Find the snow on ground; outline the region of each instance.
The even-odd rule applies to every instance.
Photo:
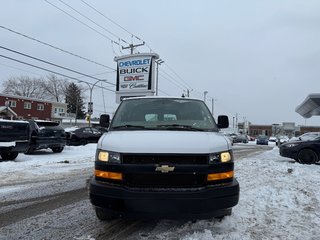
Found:
[[[215,239],[320,239],[320,193],[319,189],[320,175],[320,165],[303,165],[293,162],[289,159],[279,156],[278,148],[274,146],[273,150],[268,151],[255,157],[243,159],[236,162],[236,176],[240,184],[240,199],[239,203],[233,210],[233,214],[220,222],[215,222],[199,221],[193,225],[186,226],[186,230],[191,233],[182,238],[186,240],[200,239],[204,240]]]
[[[236,176],[240,184],[240,200],[238,205],[234,207],[232,215],[225,218],[221,221],[215,220],[201,220],[194,222],[185,222],[177,228],[171,228],[172,221],[166,220],[161,221],[151,232],[155,239],[209,240],[216,239],[320,239],[320,193],[319,189],[320,175],[320,165],[303,165],[295,163],[290,159],[279,156],[278,148],[274,147],[273,149],[252,157],[248,157],[236,160],[235,165]],[[9,185],[11,181],[15,182],[38,178],[56,178],[75,169],[87,170],[93,167],[96,144],[89,144],[85,146],[68,147],[60,154],[48,154],[20,155],[15,162],[0,162],[0,178],[0,196],[11,191],[16,191],[20,185]],[[240,145],[236,148],[246,147]]]
[[[54,153],[50,150],[45,150],[37,151],[31,155],[19,154],[15,161],[0,162],[0,172],[1,176],[0,181],[0,185],[12,183],[10,181],[16,181],[31,180],[46,177],[49,179],[59,178],[59,174],[67,173],[76,169],[84,169],[89,167],[93,168],[93,165],[96,148],[96,144],[88,144],[85,146],[66,146],[62,153]]]
[[[24,198],[28,198],[29,194],[32,194],[32,189],[43,189],[43,192],[38,192],[38,196],[43,196],[49,194],[53,194],[60,191],[66,191],[79,188],[79,186],[83,186],[89,176],[93,174],[94,159],[96,148],[96,144],[88,144],[85,146],[66,146],[61,153],[54,153],[50,150],[45,150],[37,151],[31,155],[19,154],[15,161],[8,161],[0,162],[0,198],[16,200]],[[55,184],[51,184],[50,187],[46,187],[49,181],[55,182]],[[68,177],[72,178],[74,181],[68,181]],[[57,184],[60,179],[63,183]]]

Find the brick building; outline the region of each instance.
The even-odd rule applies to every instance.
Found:
[[[67,104],[31,98],[21,96],[17,96],[0,93],[0,107],[9,107],[16,115],[15,119],[33,119],[61,121],[62,119],[66,117]]]
[[[255,136],[261,135],[272,136],[272,125],[258,125],[250,124],[249,129],[249,133],[247,133],[251,136],[257,137]]]

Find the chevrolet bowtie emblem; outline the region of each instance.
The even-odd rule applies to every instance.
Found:
[[[173,171],[174,171],[175,167],[171,167],[167,165],[163,165],[161,166],[157,166],[155,170],[156,171],[162,172],[163,173],[167,173]]]

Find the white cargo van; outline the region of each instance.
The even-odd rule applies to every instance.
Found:
[[[90,199],[95,208],[97,217],[101,220],[107,220],[117,217],[154,218],[184,218],[197,219],[215,217],[220,217],[231,214],[231,208],[237,204],[239,199],[239,185],[234,176],[234,166],[231,142],[222,134],[218,133],[219,129],[228,127],[228,117],[219,115],[217,124],[203,101],[195,99],[166,97],[138,97],[123,100],[116,112],[111,123],[109,115],[102,115],[100,119],[101,125],[110,129],[98,141],[95,163],[95,173],[90,183]]]

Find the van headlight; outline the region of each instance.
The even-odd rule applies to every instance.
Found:
[[[109,163],[121,163],[120,153],[110,151],[98,150],[97,156],[97,160],[100,161],[101,161]]]
[[[227,162],[232,161],[232,154],[228,151],[224,151],[226,152],[215,153],[211,153],[209,156],[209,163],[216,163],[220,162],[223,163]]]

